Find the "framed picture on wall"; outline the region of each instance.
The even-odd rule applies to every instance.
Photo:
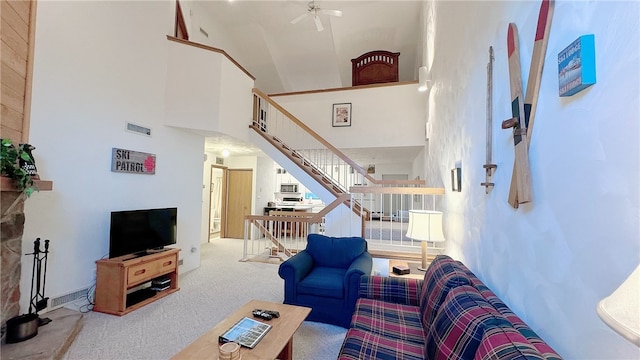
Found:
[[[461,170],[460,166],[455,168],[451,169],[451,181],[452,191],[457,192],[461,192]]]
[[[351,103],[340,103],[338,104],[333,104],[332,123],[332,127],[340,127],[351,126]]]

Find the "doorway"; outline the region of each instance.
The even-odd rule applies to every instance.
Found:
[[[223,219],[226,212],[226,201],[222,201],[226,198],[226,186],[227,168],[223,166],[211,165],[210,174],[209,221],[209,234],[208,241],[219,239],[222,233],[222,227],[224,223]]]
[[[253,169],[227,169],[227,176],[226,216],[223,216],[222,223],[223,224],[221,235],[226,238],[233,238],[244,239],[244,217],[251,214],[252,204],[252,183]]]

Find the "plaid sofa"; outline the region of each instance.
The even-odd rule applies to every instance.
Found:
[[[426,272],[423,280],[393,277],[363,276],[360,281],[359,296],[350,326],[341,348],[339,359],[457,359],[461,360],[526,359],[562,359],[559,355],[514,313],[463,264],[444,255],[436,257]]]

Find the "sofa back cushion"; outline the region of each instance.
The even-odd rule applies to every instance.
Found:
[[[359,297],[393,303],[415,306],[420,306],[420,299],[421,289],[423,281],[418,279],[410,278],[388,277],[375,275],[369,276],[365,275],[360,278]]]
[[[470,284],[467,274],[460,270],[457,262],[448,256],[444,255],[438,255],[432,262],[425,274],[420,296],[420,309],[423,325],[426,329],[430,326],[441,304],[445,299],[451,289],[460,286]]]
[[[519,359],[535,360],[536,359],[547,359],[523,336],[515,328],[509,327],[493,327],[486,330],[476,352],[474,360],[496,360]]]
[[[427,359],[467,360],[473,359],[486,331],[494,327],[510,327],[509,322],[503,317],[488,303],[482,297],[474,287],[467,285],[463,285],[450,290],[440,306],[434,319],[428,328],[425,346],[425,354]]]
[[[349,267],[355,258],[359,256],[367,250],[367,244],[364,238],[358,237],[330,237],[318,234],[309,234],[307,238],[308,243],[306,249],[313,259],[316,267],[321,267],[340,268],[345,269]]]
[[[545,359],[561,359],[561,356],[549,345],[545,342],[517,315],[488,287],[469,269],[463,264],[459,262],[459,268],[466,272],[472,285],[476,288],[484,299],[495,308],[496,308],[498,312],[508,320],[512,325],[537,351],[543,355]]]

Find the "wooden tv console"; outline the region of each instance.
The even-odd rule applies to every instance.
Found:
[[[94,311],[122,316],[143,306],[179,290],[178,281],[178,254],[180,249],[169,248],[158,252],[142,256],[126,255],[114,258],[97,260],[96,287]],[[152,291],[149,286],[154,279],[166,279],[170,279],[169,289],[159,291]]]

